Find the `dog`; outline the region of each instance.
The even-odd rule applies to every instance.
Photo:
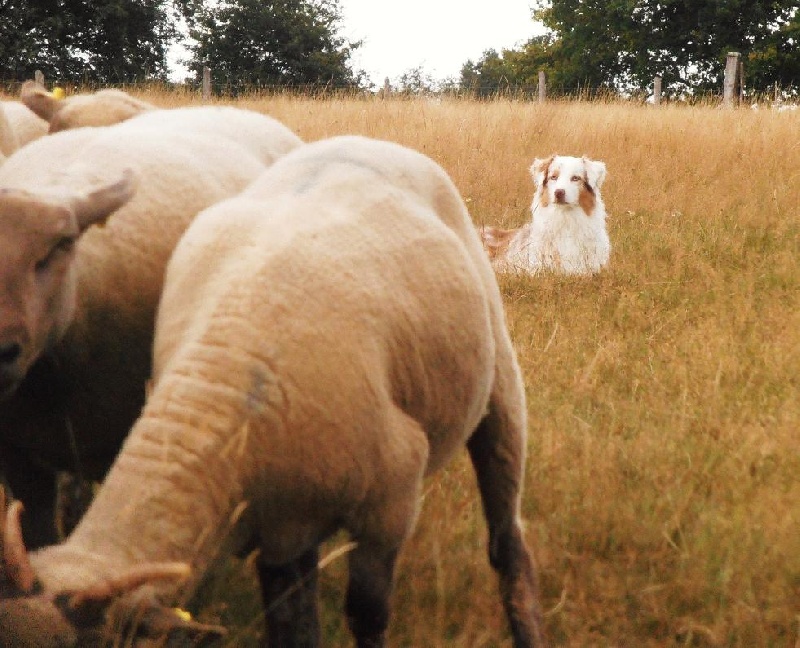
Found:
[[[589,275],[597,273],[608,263],[611,247],[606,228],[606,210],[599,190],[606,177],[605,163],[582,157],[553,155],[545,159],[535,159],[530,169],[536,189],[531,207],[532,221],[520,228],[507,230],[484,225],[479,231],[484,245],[496,270],[503,272],[513,271],[535,273],[545,270],[572,275]]]

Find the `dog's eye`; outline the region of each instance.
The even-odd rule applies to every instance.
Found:
[[[558,174],[554,173],[555,174],[551,174],[550,177],[551,180],[557,180],[558,178]]]
[[[582,182],[583,180],[582,176],[574,175],[571,179],[572,182]]]

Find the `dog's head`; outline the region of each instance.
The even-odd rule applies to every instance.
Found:
[[[586,157],[576,157],[553,155],[545,159],[535,159],[530,169],[536,189],[535,203],[544,208],[552,205],[570,207],[580,206],[587,216],[592,216],[600,198],[599,191],[606,175],[606,167],[603,162],[590,160]]]

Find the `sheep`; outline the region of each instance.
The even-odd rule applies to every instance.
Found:
[[[16,140],[15,145],[9,152],[9,153],[26,144],[47,134],[49,127],[49,123],[37,115],[20,101],[2,101],[0,105],[11,130],[14,134]]]
[[[29,545],[36,547],[58,540],[53,520],[55,470],[68,470],[92,481],[103,477],[144,403],[155,315],[167,259],[189,222],[202,209],[241,190],[273,161],[302,142],[281,123],[256,113],[229,108],[223,117],[250,129],[248,148],[226,136],[230,123],[182,129],[124,123],[113,126],[63,131],[34,141],[10,156],[0,168],[0,472],[16,496],[28,504],[25,531]],[[118,207],[118,212],[102,227],[90,227],[101,223]]]
[[[121,90],[115,89],[103,89],[93,93],[76,95],[61,99],[48,92],[40,85],[33,81],[26,81],[22,86],[20,94],[21,102],[42,119],[49,123],[49,132],[53,133],[63,130],[88,126],[105,126],[119,123],[145,111],[155,109],[154,105],[136,98]]]
[[[264,116],[258,112],[227,106],[189,106],[180,108],[162,109],[144,112],[132,118],[129,123],[136,126],[152,126],[177,130],[205,132],[213,131],[216,135],[230,139],[246,147],[261,157],[274,158],[275,152],[275,142],[272,138],[254,137],[254,133],[258,133],[263,128]]]
[[[315,597],[319,542],[344,527],[357,545],[350,551],[346,613],[358,646],[384,646],[395,560],[415,521],[424,477],[439,469],[465,444],[475,467],[489,531],[489,558],[500,577],[500,587],[516,647],[543,645],[533,563],[523,540],[519,510],[526,442],[526,414],[523,383],[505,321],[500,292],[464,204],[446,172],[426,156],[396,144],[347,135],[306,145],[281,158],[244,192],[203,211],[184,234],[169,263],[157,319],[151,392],[143,411],[86,516],[65,543],[27,555],[23,549],[6,551],[5,573],[12,586],[0,606],[0,642],[30,628],[28,608],[47,620],[36,639],[49,646],[56,626],[78,640],[57,645],[75,646],[84,632],[97,632],[100,615],[82,623],[74,612],[96,593],[121,589],[106,585],[129,581],[132,569],[163,573],[165,564],[191,564],[196,579],[229,550],[259,548],[257,564],[266,614],[268,646],[316,646],[320,640]],[[176,594],[165,587],[161,606]],[[157,604],[148,598],[148,614],[156,615]]]

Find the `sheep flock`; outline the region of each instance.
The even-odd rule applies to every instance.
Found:
[[[545,646],[534,565],[523,535],[520,511],[527,429],[524,389],[493,268],[458,190],[443,169],[430,158],[397,144],[351,135],[306,143],[268,115],[224,105],[161,109],[114,89],[60,99],[28,82],[18,100],[0,103],[0,469],[5,487],[0,498],[0,646],[105,646],[123,631],[140,647],[156,642],[217,641],[226,629],[196,622],[173,610],[224,557],[258,551],[255,563],[265,610],[264,646],[317,646],[322,640],[316,601],[320,543],[343,529],[351,539],[345,613],[357,646],[385,646],[395,563],[419,511],[423,482],[466,446],[476,475],[489,535],[488,551],[515,647]],[[91,504],[65,528],[57,526],[58,475],[64,472],[101,483]]]

